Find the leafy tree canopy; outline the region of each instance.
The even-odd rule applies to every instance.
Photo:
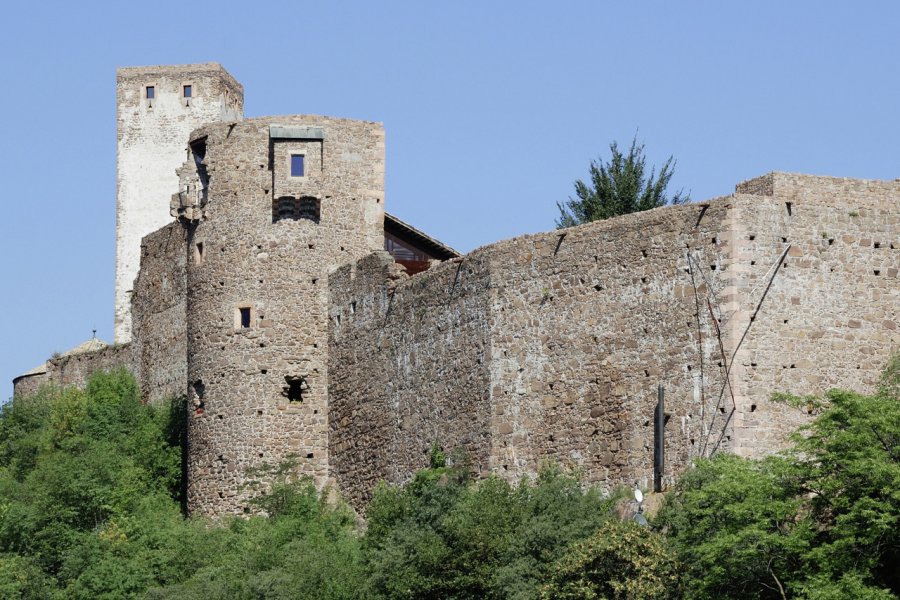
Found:
[[[689,197],[680,190],[671,196],[667,195],[667,189],[674,172],[675,161],[673,156],[669,156],[657,175],[655,167],[651,167],[648,175],[643,143],[639,145],[635,137],[627,153],[622,152],[615,141],[610,144],[611,158],[606,161],[592,161],[590,167],[590,183],[578,179],[575,183],[576,197],[557,204],[561,214],[556,223],[558,228],[569,227],[589,222],[656,208],[670,204],[682,204],[689,201]]]

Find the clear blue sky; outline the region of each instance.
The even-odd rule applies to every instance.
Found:
[[[607,153],[610,140],[627,143],[637,131],[655,164],[672,154],[678,159],[674,184],[698,200],[730,193],[737,182],[774,170],[881,179],[900,178],[900,2],[527,2],[192,2],[144,2],[9,3],[0,24],[2,216],[0,401],[12,395],[11,378],[89,338],[94,327],[107,342],[112,338],[115,231],[115,67],[219,61],[246,87],[245,115],[311,113],[383,121],[387,132],[386,209],[463,251],[504,238],[553,228],[557,202],[571,194],[573,180],[586,176],[590,160]]]

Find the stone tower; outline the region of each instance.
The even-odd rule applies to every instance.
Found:
[[[383,179],[384,175],[384,136],[381,124],[314,116],[266,117],[209,125],[192,133],[190,141],[191,157],[180,170],[182,192],[172,197],[172,214],[180,218],[188,231],[187,289],[188,431],[188,510],[213,515],[246,512],[252,491],[243,487],[255,467],[278,464],[293,456],[300,473],[310,475],[322,486],[328,478],[328,275],[331,270],[384,247]]]
[[[168,204],[170,195],[178,191],[177,168],[185,161],[185,142],[191,131],[207,123],[241,120],[243,110],[243,87],[217,63],[191,65],[120,68],[117,72],[117,228],[115,306],[115,342],[122,343],[131,340],[131,292],[139,267],[141,238],[171,221]]]

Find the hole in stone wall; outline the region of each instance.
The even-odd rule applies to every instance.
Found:
[[[782,243],[787,243],[787,237],[782,237],[781,240],[782,238]]]
[[[750,234],[748,237],[749,240],[751,241],[755,240],[755,234]]]
[[[259,409],[257,411],[257,415],[260,416],[264,415],[263,414],[263,410]]]
[[[308,453],[306,456],[306,458],[310,459],[314,458],[314,453]]]
[[[267,369],[261,369],[261,374],[267,374]]]
[[[711,239],[711,243],[714,245],[718,243],[717,237],[712,237]]]
[[[641,249],[642,257],[646,258],[648,255],[648,253],[646,249]]]
[[[350,304],[350,313],[355,315],[357,303],[354,301],[353,300]]]
[[[757,261],[753,260],[750,262],[751,266],[752,266],[756,264],[756,262]]]
[[[196,265],[200,265],[203,263],[204,255],[204,245],[202,242],[198,242],[195,246],[194,261]]]
[[[788,216],[791,216],[792,214],[792,204],[791,202],[787,202],[785,203],[786,207]]]
[[[285,376],[285,381],[287,385],[284,388],[283,395],[291,402],[295,402],[299,403],[303,401],[304,394],[308,393],[309,388],[305,378],[301,376]]]
[[[192,402],[194,409],[194,414],[199,416],[204,414],[205,410],[204,396],[205,392],[205,387],[201,379],[196,381],[191,384],[192,394]]]
[[[239,307],[240,328],[245,329],[250,328],[251,324],[251,311],[250,307]]]
[[[711,270],[715,271],[717,267],[715,264],[711,264],[710,267]]]
[[[790,367],[792,369],[796,368],[795,365],[796,364],[791,364]]]
[[[603,288],[601,284],[596,284],[593,286],[596,291],[601,291]]]
[[[828,246],[833,245],[835,239],[831,238],[829,239],[828,240]]]
[[[881,272],[880,270],[876,269],[872,272],[874,272],[874,275],[879,276]]]
[[[750,411],[751,412],[755,412],[756,408],[757,408],[756,404],[751,404]]]
[[[877,249],[881,248],[881,243],[879,242],[874,242],[874,248]]]

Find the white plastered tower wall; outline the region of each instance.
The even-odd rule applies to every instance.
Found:
[[[131,293],[139,268],[141,238],[172,221],[169,204],[171,195],[178,192],[179,180],[176,170],[185,162],[188,139],[191,131],[209,123],[241,120],[243,116],[243,88],[224,68],[215,63],[204,64],[121,68],[117,70],[117,220],[115,302],[115,343],[125,343],[131,340]]]

